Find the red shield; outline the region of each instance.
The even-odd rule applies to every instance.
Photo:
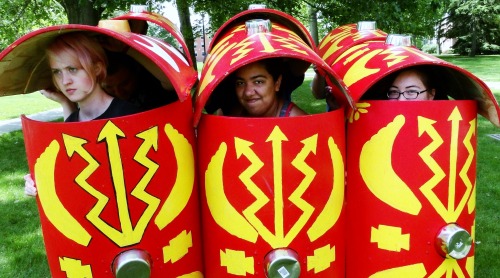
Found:
[[[302,277],[344,277],[344,152],[344,112],[340,109],[334,112],[290,118],[239,118],[203,115],[198,130],[198,159],[201,184],[204,254],[206,277],[264,277],[264,258],[269,251],[279,248],[290,248],[298,254]]]
[[[472,101],[450,101],[437,101],[401,102],[395,101],[371,101],[358,103],[357,115],[350,119],[347,129],[347,170],[348,181],[347,202],[347,266],[346,273],[348,277],[473,277],[474,248],[470,250],[466,258],[457,260],[443,257],[434,244],[441,229],[449,223],[455,223],[463,228],[474,238],[476,161],[476,103]]]
[[[23,116],[23,127],[29,164],[38,188],[38,201],[44,239],[52,277],[72,277],[76,275],[88,277],[114,277],[111,272],[114,258],[125,250],[143,250],[151,257],[151,277],[177,277],[189,273],[201,275],[202,268],[197,183],[195,172],[194,134],[191,125],[191,116],[182,117],[178,115],[190,115],[191,101],[178,102],[139,114],[105,120],[75,123],[55,123],[32,121]]]

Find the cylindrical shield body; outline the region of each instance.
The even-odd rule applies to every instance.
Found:
[[[224,79],[241,67],[261,59],[281,57],[286,63],[287,69],[303,74],[312,62],[323,69],[337,88],[339,103],[345,105],[352,102],[342,82],[316,53],[306,30],[297,20],[284,13],[268,9],[254,9],[235,16],[220,29],[214,39],[200,78],[195,107],[195,124],[198,128],[198,164],[200,176],[205,272],[207,277],[344,277],[345,252],[344,230],[345,226],[344,201],[345,159],[344,108],[324,114],[280,118],[274,117],[251,118],[210,115],[203,113],[207,103],[213,104],[215,95],[219,101],[234,97],[234,86],[224,86]]]
[[[398,46],[379,41],[368,41],[347,49],[331,64],[332,68],[343,80],[356,103],[355,108],[348,113],[347,134],[347,230],[346,277],[426,277],[430,276],[473,277],[475,200],[476,154],[476,131],[477,113],[481,114],[498,126],[499,122],[498,103],[489,89],[480,79],[460,68],[410,46]],[[438,89],[446,100],[418,101],[387,101],[387,92],[396,73],[400,70],[416,66],[439,78]]]
[[[203,115],[198,128],[198,161],[200,170],[205,268],[206,277],[266,277],[264,261],[266,254],[277,248],[290,248],[298,254],[301,272],[299,277],[344,277],[344,226],[345,222],[344,203],[344,124],[343,109],[332,112],[306,116],[286,118],[240,118]],[[288,277],[284,268],[283,277]]]
[[[50,70],[43,51],[50,41],[60,34],[70,32],[84,32],[105,42],[120,46],[124,55],[132,57],[162,83],[162,93],[175,95],[172,101],[157,108],[127,116],[95,121],[67,123],[41,122],[22,117],[22,123],[30,171],[37,187],[37,196],[43,235],[52,277],[132,277],[171,277],[203,277],[202,252],[200,230],[198,189],[195,165],[195,137],[192,125],[192,104],[190,93],[197,79],[197,73],[181,53],[160,40],[128,32],[120,32],[87,25],[64,25],[44,28],[23,36],[0,54],[1,95],[28,93],[46,88],[51,84]]]
[[[347,216],[347,277],[473,277],[474,251],[472,239],[461,241],[456,244],[472,247],[462,259],[447,258],[435,244],[440,230],[450,223],[455,223],[466,231],[474,239],[476,176],[476,133],[477,110],[475,101],[455,101],[451,100],[402,102],[380,101],[359,102],[358,116],[347,126]]]

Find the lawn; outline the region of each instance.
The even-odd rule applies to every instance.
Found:
[[[0,277],[51,277],[47,264],[35,199],[24,196],[23,187],[23,175],[28,172],[25,155],[23,137],[21,131],[0,135]],[[495,140],[487,135],[491,134],[500,133],[499,129],[482,117],[478,117],[478,134],[476,232],[475,277],[483,278],[500,277],[500,213],[500,197],[499,174],[498,170],[500,165],[500,141]],[[0,98],[0,119],[8,119],[17,117],[21,114],[29,114],[58,107],[54,103],[45,99],[37,93],[26,95]],[[443,58],[469,70],[486,82],[500,83],[500,56],[489,56],[472,58],[444,56]],[[325,108],[324,101],[312,100],[309,87],[310,77],[304,83],[294,94],[296,103],[308,111],[323,112]],[[500,87],[495,87],[492,92],[500,99]]]

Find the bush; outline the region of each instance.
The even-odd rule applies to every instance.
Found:
[[[500,54],[500,46],[495,44],[484,43],[480,48],[480,52],[484,54]]]
[[[437,48],[438,50],[437,44],[426,44],[422,46],[422,51],[426,53],[433,54],[437,54]]]

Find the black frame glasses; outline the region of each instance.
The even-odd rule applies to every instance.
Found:
[[[425,92],[429,90],[427,89],[421,91],[413,90],[408,90],[400,92],[401,91],[395,90],[389,90],[387,93],[387,97],[390,99],[397,99],[399,98],[401,94],[407,99],[416,99],[420,94]]]

